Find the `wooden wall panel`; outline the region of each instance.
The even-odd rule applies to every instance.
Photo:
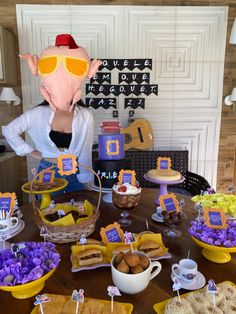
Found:
[[[189,6],[207,6],[222,6],[229,5],[228,27],[227,30],[227,43],[225,59],[224,76],[223,102],[224,97],[230,93],[233,87],[236,87],[236,45],[229,45],[228,41],[231,29],[234,19],[236,16],[236,2],[232,0],[201,0],[203,1],[193,0],[188,1],[180,0],[159,0],[113,1],[89,1],[89,4],[104,5],[108,4],[117,5],[138,5]],[[228,107],[222,104],[222,111],[220,141],[218,160],[217,191],[225,191],[228,185],[234,183],[236,186],[235,177],[235,170],[236,156],[235,152],[236,146],[236,112],[235,105]],[[11,31],[17,36],[15,4],[19,1],[9,0],[2,0],[0,4],[0,13],[1,25],[2,25]],[[22,4],[74,4],[78,5],[81,4],[87,5],[88,1],[76,0],[67,1],[65,0],[50,0],[46,1],[38,0],[27,0],[19,2]],[[1,113],[0,118],[0,124],[3,125],[3,116]],[[19,61],[18,65],[19,81],[20,79],[20,74]]]

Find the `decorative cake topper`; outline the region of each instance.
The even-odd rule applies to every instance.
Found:
[[[223,209],[209,208],[205,208],[204,211],[204,222],[209,228],[218,229],[226,229],[227,227],[227,218],[225,214]]]
[[[44,295],[38,295],[34,298],[36,298],[36,302],[35,300],[34,305],[38,305],[40,306],[40,310],[41,314],[44,314],[43,307],[43,303],[48,302],[50,301],[50,297],[49,299],[46,294],[42,294]]]
[[[179,291],[182,287],[177,277],[173,277],[173,284],[172,288],[174,292],[175,290],[177,293],[178,299],[181,304],[181,299],[179,293]]]
[[[86,235],[84,234],[82,234],[79,241],[80,245],[82,245],[83,247],[83,252],[84,250],[84,245],[87,243]]]
[[[77,171],[77,165],[76,156],[74,155],[64,154],[66,155],[59,155],[57,160],[58,162],[58,166],[59,170],[58,171],[60,175],[68,175],[75,174]]]
[[[124,233],[120,226],[116,221],[115,223],[111,224],[110,224],[104,228],[101,228],[100,233],[103,242],[106,246],[109,242],[123,242],[124,240]]]
[[[48,230],[46,226],[44,224],[42,227],[41,225],[40,232],[40,236],[44,238],[44,242],[46,242],[46,237],[49,236]]]
[[[171,159],[168,157],[158,157],[157,162],[157,171],[159,171],[164,172],[162,171],[169,172],[171,169]]]
[[[72,301],[76,302],[76,307],[75,314],[78,314],[79,307],[79,303],[84,303],[84,291],[83,289],[79,289],[79,291],[75,290],[73,290],[72,295],[71,297]]]
[[[133,170],[122,170],[124,169],[120,170],[118,177],[118,184],[121,185],[125,183],[128,183],[134,186],[136,185],[136,172]]]
[[[210,279],[208,282],[207,288],[207,292],[212,294],[212,297],[213,305],[216,306],[216,302],[215,295],[216,294],[218,293],[218,289],[213,279]]]
[[[133,236],[131,232],[129,232],[125,231],[124,236],[124,240],[125,244],[130,244],[131,250],[132,254],[133,252],[133,246],[132,244],[133,240]]]
[[[159,197],[160,205],[162,208],[168,212],[175,211],[179,212],[180,210],[180,205],[175,194],[174,193],[170,193],[168,194],[162,195]]]
[[[42,171],[39,176],[39,182],[42,183],[53,183],[55,179],[55,171],[53,170],[47,169],[49,170],[45,169],[47,170]]]
[[[111,312],[113,312],[113,302],[114,296],[121,296],[121,294],[119,290],[116,286],[108,286],[107,291],[108,289],[108,294],[111,298]]]
[[[59,217],[59,219],[63,216],[65,216],[65,211],[63,209],[59,209],[58,208],[57,213]]]

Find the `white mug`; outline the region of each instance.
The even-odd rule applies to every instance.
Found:
[[[172,265],[172,273],[178,278],[186,282],[187,283],[192,283],[196,280],[197,272],[197,264],[194,260],[190,259],[181,259],[178,265],[177,263]],[[178,270],[178,271],[175,270],[179,269]]]
[[[114,265],[114,260],[115,256],[113,256],[111,263],[112,280],[116,287],[121,291],[125,293],[131,294],[135,294],[140,292],[144,290],[148,285],[150,281],[151,280],[156,276],[158,275],[162,268],[161,264],[157,261],[151,262],[151,261],[148,256],[140,252],[135,252],[135,253],[146,256],[149,260],[149,264],[148,268],[143,271],[143,272],[135,274],[129,274],[121,272],[116,269]],[[152,272],[152,271],[154,267],[158,268]]]
[[[0,231],[9,231],[11,228],[16,227],[19,221],[17,217],[11,217],[4,219],[0,220]]]

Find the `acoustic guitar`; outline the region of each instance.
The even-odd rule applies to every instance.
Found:
[[[124,135],[125,143],[125,151],[131,149],[147,150],[148,149],[152,147],[154,141],[152,128],[150,123],[145,119],[137,119],[128,126],[129,127],[123,128],[121,129],[121,133],[125,134]]]

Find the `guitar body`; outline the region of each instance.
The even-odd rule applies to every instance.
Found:
[[[138,119],[133,122],[127,127],[121,129],[121,133],[125,134],[124,135],[125,141],[125,151],[131,149],[133,149],[146,150],[151,148],[154,142],[153,133],[151,125],[146,119]]]

